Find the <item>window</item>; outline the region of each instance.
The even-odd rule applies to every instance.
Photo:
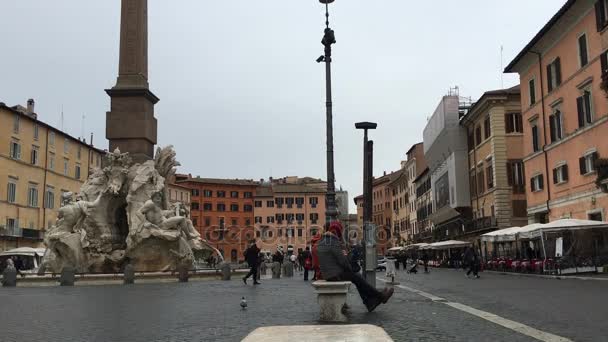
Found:
[[[481,127],[478,125],[477,124],[475,131],[476,146],[480,144],[482,140]]]
[[[485,170],[481,169],[478,171],[477,178],[477,185],[478,195],[482,195],[485,191],[485,182],[484,171]]]
[[[9,177],[9,181],[7,185],[7,201],[10,203],[16,203],[17,185],[17,179],[15,179],[11,177]]]
[[[474,148],[475,147],[474,136],[473,132],[469,131],[468,133],[467,140],[468,151],[472,151]]]
[[[210,190],[203,190],[204,196],[205,197],[212,197],[212,191]]]
[[[245,221],[245,226],[251,226],[251,222],[250,218],[246,218]],[[247,239],[249,239],[248,237]]]
[[[33,134],[34,136],[34,140],[39,140],[39,126],[38,124],[34,124],[34,129]]]
[[[297,220],[298,224],[302,224],[302,221],[303,223],[305,217],[304,214],[296,214],[296,222]]]
[[[39,160],[39,148],[36,146],[32,146],[31,155],[30,161],[32,165],[37,165]]]
[[[11,141],[10,146],[10,156],[12,159],[16,159],[19,160],[21,156],[21,145],[16,141]]]
[[[298,237],[302,237],[303,235],[303,229],[300,228],[299,227],[297,231]]]
[[[262,206],[262,201],[255,201],[254,204],[256,208],[261,208]]]
[[[288,224],[291,224],[293,222],[294,218],[294,214],[290,213],[291,214],[286,214],[286,219]]]
[[[487,174],[487,185],[488,189],[492,189],[494,186],[494,181],[493,168],[492,159],[491,159],[487,161],[487,166],[486,170]]]
[[[69,153],[69,142],[68,138],[65,138],[64,141],[64,153],[67,154]]]
[[[508,161],[507,164],[507,170],[508,184],[515,189],[520,191],[517,192],[523,192],[524,180],[524,165],[522,161]]]
[[[225,212],[226,209],[225,204],[221,203],[218,203],[217,206],[217,211],[220,212]]]
[[[522,117],[521,113],[509,113],[505,114],[505,132],[508,133],[523,133],[523,130]]]
[[[262,217],[258,216],[257,215],[254,219],[255,224],[261,224],[262,222]]]
[[[282,208],[284,202],[284,198],[277,198],[276,197],[275,202],[277,206],[277,208]]]
[[[13,133],[19,134],[20,124],[20,114],[15,114],[13,118]]]
[[[558,87],[561,83],[561,64],[560,59],[558,56],[554,61],[546,66],[547,72],[547,80],[548,92],[551,92],[553,89]]]
[[[595,4],[596,23],[597,29],[598,32],[602,31],[608,24],[608,1],[606,0],[598,0]]]
[[[194,196],[198,196],[196,197],[200,196],[200,193],[198,189],[192,189],[191,191],[191,195]]]
[[[484,139],[488,139],[491,135],[491,134],[490,118],[488,114],[484,120]]]
[[[252,198],[253,196],[252,192],[244,192],[244,198]]]
[[[287,208],[291,208],[293,207],[294,199],[295,198],[285,198],[286,202]]]
[[[298,197],[296,198],[295,199],[295,203],[296,201],[297,208],[302,208],[304,203],[304,198],[302,197]]]
[[[579,162],[580,174],[582,175],[586,175],[594,172],[595,170],[595,163],[598,158],[598,154],[597,152],[593,152],[587,154],[580,158],[579,157]]]
[[[274,223],[274,219],[276,219],[272,216],[267,216],[266,219],[266,223]]]
[[[49,186],[47,186],[45,194],[44,203],[44,207],[48,209],[53,209],[54,207],[54,188]]]
[[[309,200],[309,202],[312,208],[316,208],[318,204],[318,198],[316,197],[310,197]]]
[[[230,210],[233,212],[238,212],[239,210],[239,205],[237,204],[231,204],[230,206]]]
[[[192,225],[194,226],[198,226],[198,223],[197,218],[192,218]]]
[[[68,167],[69,160],[66,158],[64,158],[64,171],[63,171],[66,176],[69,174]]]
[[[284,214],[277,214],[275,215],[277,223],[281,224],[284,219]]]
[[[593,122],[592,103],[592,99],[591,94],[589,90],[584,90],[581,97],[580,95],[577,99],[578,122],[579,128],[585,127],[584,126]]]
[[[602,212],[596,212],[594,213],[589,213],[588,216],[588,220],[595,221],[603,221]]]
[[[49,168],[50,170],[54,170],[55,168],[55,154],[52,152],[50,152],[49,155]]]
[[[28,198],[27,202],[28,206],[33,207],[37,207],[38,205],[38,192],[37,185],[35,184],[30,184],[28,188]]]
[[[233,226],[237,226],[237,218],[232,218],[231,221],[231,225]]]
[[[553,169],[553,183],[555,184],[559,184],[564,183],[568,181],[568,168],[567,164],[566,164],[556,167],[558,168]]]
[[[269,207],[274,207],[274,201],[272,200],[268,200],[266,206]]]
[[[220,198],[225,198],[226,196],[226,192],[224,191],[217,191],[217,197]]]
[[[50,132],[49,135],[49,145],[54,147],[55,143],[55,134],[54,132]]]
[[[544,178],[542,174],[540,174],[531,178],[530,182],[531,186],[531,191],[534,192],[540,191],[544,189]]]
[[[77,159],[79,159],[80,161],[82,152],[82,147],[80,146],[78,146],[77,151]]]
[[[532,125],[531,129],[532,135],[532,144],[533,152],[537,152],[540,150],[539,143],[539,132],[538,125],[536,121],[535,121],[530,125]]]
[[[200,208],[200,206],[198,202],[192,202],[191,205],[191,210],[199,210]]]
[[[211,224],[211,218],[209,217],[205,217],[204,219],[204,223],[206,227],[209,227]]]
[[[76,165],[75,168],[75,177],[76,179],[80,179],[81,177],[81,167],[80,165]]]
[[[312,224],[316,224],[319,218],[319,214],[317,213],[311,213],[310,216],[310,220]]]
[[[551,143],[561,140],[563,136],[563,117],[562,113],[558,110],[555,110],[553,114],[549,116]]]
[[[244,211],[247,212],[252,212],[253,210],[253,206],[249,204],[245,204],[247,205],[244,205]]]
[[[230,193],[230,197],[233,198],[238,198],[239,196],[239,195],[238,191],[231,191]],[[219,198],[219,195],[218,196]]]
[[[579,60],[581,68],[587,65],[588,63],[587,38],[586,40],[586,34],[582,34],[578,39]]]
[[[535,79],[531,79],[529,82],[529,98],[530,106],[534,105],[536,102],[535,83]]]

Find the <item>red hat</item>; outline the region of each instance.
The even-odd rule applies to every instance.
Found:
[[[333,221],[332,223],[331,221],[329,228],[329,232],[333,233],[335,235],[339,238],[341,239],[342,238],[342,234],[343,228],[340,222],[338,221]]]

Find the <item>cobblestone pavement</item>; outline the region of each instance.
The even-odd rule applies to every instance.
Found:
[[[557,279],[550,279],[497,274],[492,272],[480,273],[481,279],[467,279],[462,270],[442,269],[431,269],[430,274],[407,274],[402,270],[398,272],[397,279],[403,284],[415,289],[424,291],[443,298],[482,310],[525,324],[534,328],[578,341],[608,341],[608,326],[603,318],[608,317],[608,282],[599,280]]]
[[[0,288],[0,321],[1,341],[238,341],[257,327],[272,325],[288,325],[317,324],[318,310],[312,287],[298,277],[276,280],[264,279],[261,286],[244,285],[241,281],[201,281],[182,284],[176,283],[66,287]],[[350,323],[368,323],[383,326],[396,341],[461,341],[482,340],[507,341],[531,341],[526,336],[514,334],[509,330],[472,316],[468,317],[456,310],[406,291],[398,290],[389,303],[380,307],[373,313],[367,313],[354,289],[348,298],[351,307]],[[249,305],[247,310],[240,310],[239,303],[242,296],[247,298]]]

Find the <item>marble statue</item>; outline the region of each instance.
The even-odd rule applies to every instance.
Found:
[[[58,273],[65,267],[73,267],[79,272],[119,272],[128,259],[136,271],[155,271],[174,270],[180,267],[191,267],[196,257],[204,257],[216,250],[202,239],[189,218],[189,211],[181,204],[169,205],[166,180],[173,176],[178,165],[173,147],[157,148],[154,159],[135,164],[127,153],[122,153],[117,149],[106,154],[102,168],[95,169],[76,196],[68,192],[62,196],[62,206],[59,210],[57,222],[46,234],[45,243],[48,248],[42,263],[45,268]]]

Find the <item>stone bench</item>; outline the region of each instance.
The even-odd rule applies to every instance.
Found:
[[[355,325],[321,325],[299,326],[278,326],[262,327],[255,330],[242,340],[244,342],[269,342],[298,341],[355,341],[378,342],[389,342],[393,341],[383,328],[377,326],[365,324],[357,324]]]
[[[347,281],[341,281],[331,282],[320,280],[312,283],[313,286],[317,295],[317,300],[320,307],[320,320],[326,322],[344,322],[348,319],[343,313],[344,306],[346,305],[346,300],[349,288],[350,288],[351,282]]]

